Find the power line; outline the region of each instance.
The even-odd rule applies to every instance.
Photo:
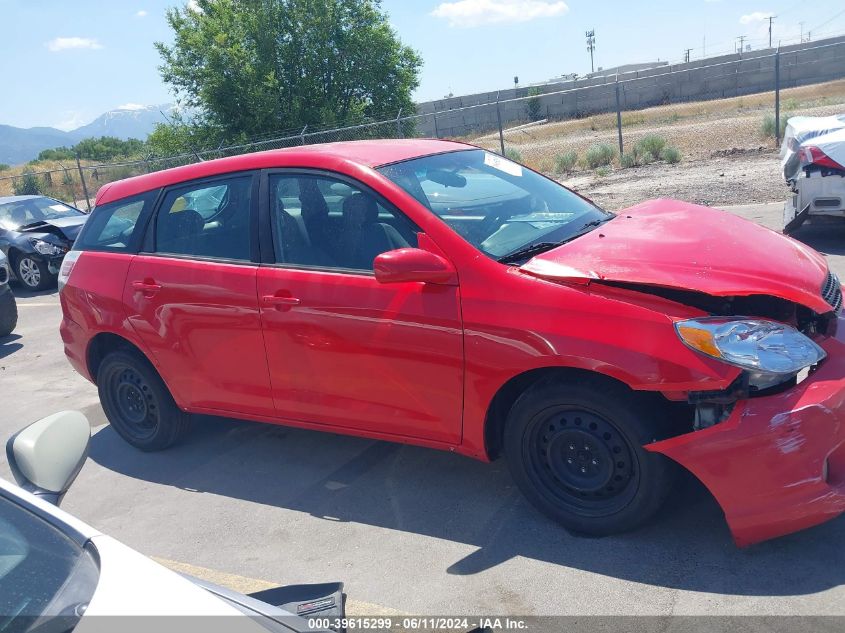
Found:
[[[772,24],[773,20],[778,16],[772,15],[771,15],[767,18],[769,22],[768,32],[769,40],[769,48],[772,48]]]
[[[591,60],[591,73],[595,72],[594,65],[595,36],[595,30],[593,29],[586,32],[587,51],[589,51]]]

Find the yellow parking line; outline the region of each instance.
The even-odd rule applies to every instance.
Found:
[[[280,584],[264,580],[251,578],[162,558],[152,557],[158,563],[174,571],[190,575],[228,588],[243,593],[252,593],[278,587]],[[404,615],[402,612],[383,606],[347,598],[346,603],[346,614],[350,616],[399,616]]]

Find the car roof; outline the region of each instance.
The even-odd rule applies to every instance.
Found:
[[[18,196],[8,196],[0,197],[0,204],[3,204],[17,202],[28,200],[41,198],[45,198],[45,196],[37,195],[20,195]]]
[[[141,193],[189,180],[247,170],[277,167],[298,167],[324,169],[352,173],[359,168],[372,168],[429,155],[473,148],[474,146],[459,142],[434,139],[382,139],[318,144],[251,153],[201,162],[142,175],[117,181],[104,185],[97,194],[96,204],[103,204]]]

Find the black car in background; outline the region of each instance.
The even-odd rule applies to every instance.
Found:
[[[82,211],[62,202],[45,196],[31,195],[0,197],[0,249],[7,257],[12,273],[23,286],[30,290],[42,290],[55,284],[62,260],[72,245],[88,216]]]

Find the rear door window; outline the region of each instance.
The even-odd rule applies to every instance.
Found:
[[[248,175],[200,182],[169,190],[165,196],[157,214],[155,226],[155,249],[157,253],[218,259],[245,261],[251,261],[251,222],[253,191],[253,175]]]
[[[123,251],[135,252],[138,248],[146,218],[150,212],[157,190],[95,207],[74,245],[74,250]]]

